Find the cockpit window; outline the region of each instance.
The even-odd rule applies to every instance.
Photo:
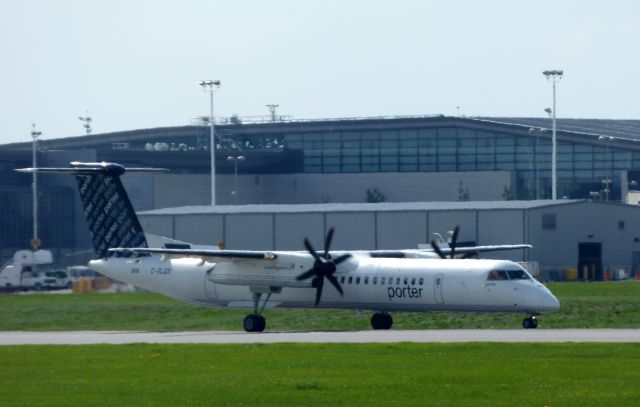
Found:
[[[507,270],[510,279],[515,280],[525,280],[530,279],[530,276],[524,270],[520,269],[515,269],[513,270]]]
[[[488,280],[508,280],[509,278],[507,272],[504,270],[494,270],[490,271],[488,276]]]
[[[488,275],[488,280],[527,280],[532,278],[530,276],[525,270],[517,268],[519,269],[494,270],[490,271]]]

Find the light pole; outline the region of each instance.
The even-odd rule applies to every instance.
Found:
[[[238,171],[238,163],[241,161],[245,161],[246,158],[243,156],[228,156],[226,161],[230,161],[234,162],[234,191],[233,189],[232,194],[234,197],[234,204],[237,205],[238,187],[237,179]]]
[[[563,75],[563,70],[548,70],[543,72],[547,80],[551,81],[553,85],[553,97],[552,120],[552,200],[557,200],[557,169],[556,158],[557,154],[556,135],[556,82],[562,79]]]
[[[210,145],[211,167],[211,205],[215,206],[216,202],[215,183],[215,131],[214,108],[214,98],[213,96],[214,92],[218,90],[221,84],[221,80],[201,80],[198,84],[202,87],[203,91],[210,93],[210,114],[209,118],[210,126]]]
[[[611,186],[613,182],[613,161],[611,155],[610,148],[610,144],[615,138],[611,136],[598,136],[598,140],[604,142],[606,146],[606,153],[608,164],[608,173],[602,181],[603,187],[603,191],[605,194],[605,200],[608,201],[609,199],[609,193],[611,190]]]
[[[41,242],[38,236],[38,204],[37,193],[38,195],[37,186],[37,174],[35,170],[32,174],[33,210],[33,237],[31,241],[31,246],[34,251],[38,249],[41,245]],[[32,123],[32,128],[31,135],[33,139],[32,156],[32,166],[34,169],[37,168],[37,145],[38,137],[43,133],[36,130],[35,123]]]

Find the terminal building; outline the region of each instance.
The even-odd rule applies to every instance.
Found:
[[[344,231],[345,249],[399,248],[392,241],[408,248],[427,241],[434,232],[443,234],[459,223],[467,239],[480,243],[533,243],[537,248],[517,255],[523,260],[538,260],[542,268],[552,271],[579,267],[579,243],[600,243],[603,264],[634,271],[636,206],[626,206],[627,201],[637,201],[635,190],[640,179],[640,120],[608,120],[558,119],[557,140],[557,201],[551,201],[551,139],[549,118],[473,118],[440,116],[249,122],[236,117],[216,125],[216,208],[191,208],[210,205],[210,177],[209,126],[203,122],[187,126],[146,129],[46,140],[39,143],[38,160],[41,166],[66,166],[69,161],[111,161],[133,166],[163,167],[171,171],[165,174],[127,174],[123,179],[136,209],[142,212],[149,232],[167,232],[176,239],[194,237],[198,244],[223,239],[229,248],[282,249],[297,247],[279,236],[280,218],[300,211],[331,220],[335,214],[348,213],[344,223],[363,216],[368,226],[358,235]],[[31,166],[31,142],[0,145],[0,258],[5,259],[14,251],[27,246],[32,234],[30,176],[13,172],[14,168]],[[89,248],[89,239],[76,195],[74,179],[44,174],[38,178],[41,187],[40,234],[45,245],[72,259]],[[529,219],[536,214],[549,221],[555,213],[556,230],[537,243],[531,234],[539,222]],[[391,213],[403,214],[408,224],[419,225],[418,229],[386,228],[377,222]],[[224,233],[210,225],[244,216],[243,227],[224,228]],[[258,231],[249,219],[272,217],[271,227]],[[322,229],[307,230],[309,234],[320,236],[328,226],[342,227],[324,222]],[[548,241],[554,242],[549,249],[564,253],[558,257],[546,257]],[[622,232],[630,244],[608,248],[620,239]],[[587,208],[585,218],[572,219],[578,208]],[[254,240],[257,236],[272,236],[271,241]],[[234,233],[252,237],[236,240]],[[432,221],[442,215],[448,222]],[[300,219],[315,225],[317,220]],[[455,216],[445,208],[455,208]]]

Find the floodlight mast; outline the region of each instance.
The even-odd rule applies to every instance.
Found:
[[[32,174],[33,212],[32,214],[33,218],[33,236],[31,242],[32,249],[35,251],[42,244],[38,236],[38,201],[37,194],[38,196],[37,183],[37,173],[35,170]],[[36,130],[36,126],[35,123],[32,123],[31,135],[33,139],[32,154],[32,167],[37,169],[37,147],[38,137],[43,133]]]
[[[551,112],[552,114],[552,200],[557,200],[557,153],[556,130],[556,82],[562,79],[563,75],[563,70],[548,70],[543,72],[547,80],[551,81],[553,86],[553,107]]]
[[[221,84],[221,80],[202,80],[197,83],[202,87],[203,91],[208,92],[210,96],[210,113],[209,117],[210,129],[210,145],[211,167],[211,205],[214,206],[216,205],[215,170],[215,131],[214,108],[214,98],[213,96],[214,92],[218,90]]]

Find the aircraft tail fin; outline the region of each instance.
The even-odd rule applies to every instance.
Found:
[[[121,181],[120,176],[126,172],[153,172],[166,171],[165,169],[151,168],[126,168],[121,165],[113,163],[90,163],[72,162],[70,168],[28,168],[16,170],[21,172],[56,173],[65,173],[75,175],[95,252],[101,259],[109,256],[109,248],[143,248],[148,247],[143,230]]]

